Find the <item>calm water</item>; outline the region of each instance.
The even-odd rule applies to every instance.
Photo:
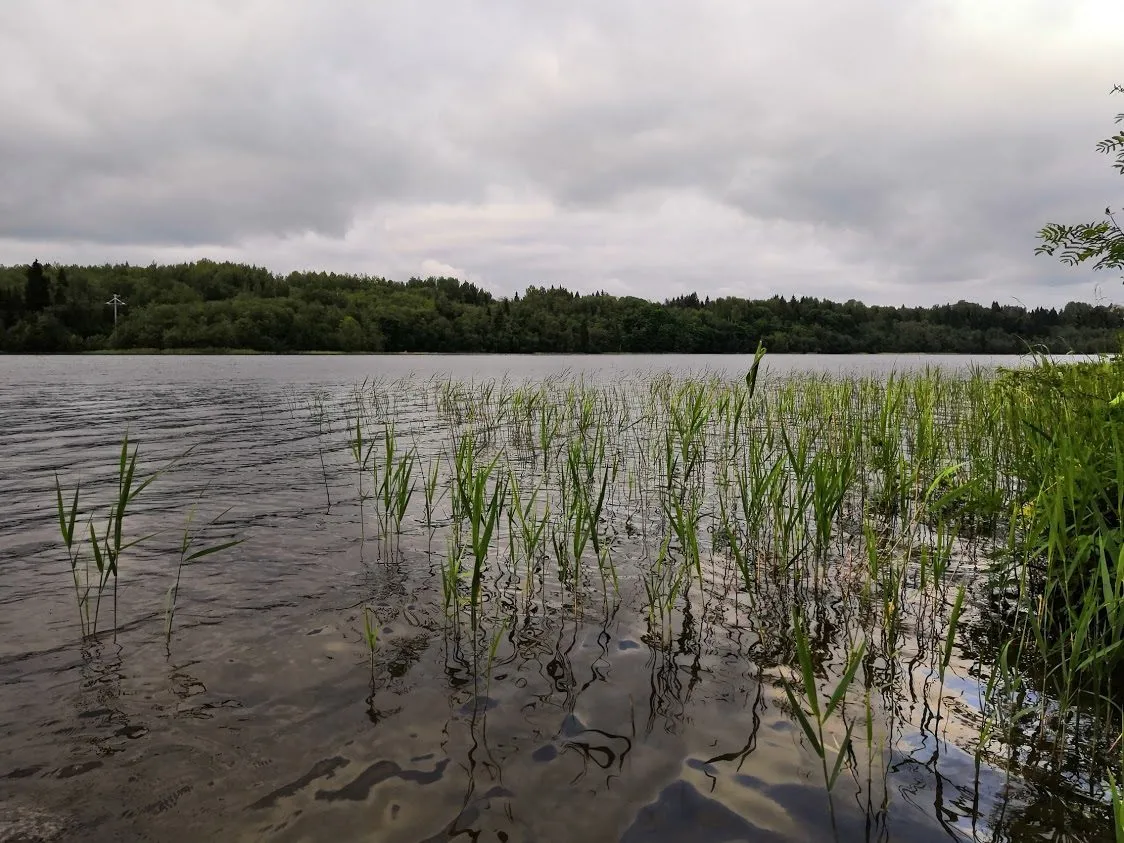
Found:
[[[427,458],[446,446],[444,427],[420,395],[431,377],[541,379],[565,373],[609,384],[660,371],[744,374],[747,357],[82,357],[0,357],[0,759],[0,839],[251,840],[712,841],[829,839],[833,831],[819,769],[760,667],[748,629],[706,615],[679,617],[670,646],[649,640],[636,579],[625,575],[619,601],[576,613],[559,590],[522,615],[519,630],[500,625],[489,679],[480,679],[480,651],[449,635],[436,568],[446,554],[442,537],[432,545],[414,508],[398,553],[362,540],[354,470],[343,444],[347,391],[365,380],[389,391],[396,427]],[[892,734],[881,779],[850,778],[834,803],[839,839],[1034,839],[1074,824],[1084,839],[1097,836],[1059,796],[975,762],[956,740],[921,729]],[[83,644],[53,507],[55,473],[69,489],[80,479],[101,504],[125,429],[139,442],[146,470],[192,449],[145,492],[127,529],[131,535],[158,534],[122,557],[117,636]],[[901,356],[769,357],[770,371],[862,372],[1018,364],[1018,357]],[[186,514],[196,500],[203,541],[244,538],[238,547],[197,561],[185,570],[170,647],[164,643],[164,600],[172,581]],[[364,606],[372,606],[380,640],[373,666],[363,640]],[[970,698],[977,683],[967,675],[949,677]],[[495,615],[505,603],[505,584],[493,583]],[[969,709],[944,728],[972,727]]]
[[[260,387],[354,385],[367,378],[440,375],[466,379],[509,377],[516,380],[535,379],[566,373],[605,379],[655,372],[740,374],[748,370],[752,355],[448,355],[153,356],[98,356],[34,356],[0,357],[0,386],[6,390],[25,385],[78,384],[111,388],[121,385],[176,388],[186,385],[255,384]],[[1009,355],[969,355],[887,354],[883,355],[768,355],[765,367],[779,375],[792,372],[867,373],[916,370],[931,366],[954,371],[972,367],[1019,366],[1028,358]]]

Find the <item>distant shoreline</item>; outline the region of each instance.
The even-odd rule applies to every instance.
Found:
[[[249,356],[391,357],[583,357],[593,358],[617,356],[633,357],[644,356],[673,357],[723,357],[752,356],[754,352],[662,352],[658,351],[584,352],[451,352],[399,351],[395,352],[300,350],[274,352],[249,349],[226,348],[182,349],[137,348],[133,349],[108,349],[73,351],[35,352],[0,352],[0,357],[38,356],[53,357],[80,356]],[[1039,352],[1008,353],[935,351],[923,352],[884,351],[880,352],[817,352],[779,352],[769,356],[818,357],[868,357],[891,356],[960,357],[1027,357]],[[1051,357],[1085,357],[1112,356],[1111,352],[1050,354]]]
[[[844,302],[794,295],[754,299],[684,295],[661,302],[600,292],[579,294],[560,287],[528,286],[522,294],[499,297],[471,283],[452,278],[411,279],[405,283],[382,278],[310,272],[277,276],[259,267],[202,261],[168,266],[66,266],[34,262],[29,266],[0,267],[0,348],[9,353],[105,353],[151,355],[283,353],[554,354],[594,355],[623,354],[750,355],[762,344],[772,354],[849,354],[918,353],[1011,355],[1042,349],[1083,352],[1119,352],[1124,331],[1124,308],[1076,301],[1059,308],[959,302],[927,306],[867,305],[851,298]]]

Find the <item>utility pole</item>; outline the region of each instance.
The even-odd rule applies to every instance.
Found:
[[[114,292],[112,299],[106,302],[107,305],[112,305],[114,310],[114,330],[116,330],[118,317],[118,306],[122,307],[127,306],[125,301],[121,300],[118,295]]]

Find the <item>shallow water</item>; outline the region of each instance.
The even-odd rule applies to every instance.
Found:
[[[436,571],[446,554],[441,532],[432,542],[414,506],[398,549],[371,540],[371,512],[363,529],[341,411],[326,429],[308,410],[312,399],[342,409],[350,388],[368,378],[393,379],[395,423],[425,457],[448,445],[443,424],[408,391],[436,374],[468,380],[545,378],[563,372],[607,383],[664,370],[745,373],[748,358],[310,357],[0,357],[0,502],[0,839],[319,840],[691,841],[862,839],[1030,839],[1065,830],[1082,839],[1111,838],[1098,812],[1062,783],[1025,781],[985,762],[977,769],[969,745],[980,681],[957,659],[943,692],[951,698],[939,729],[931,722],[936,691],[925,680],[882,706],[908,709],[879,740],[884,749],[870,766],[861,755],[828,800],[817,760],[804,743],[779,684],[775,643],[728,596],[734,572],[719,565],[708,571],[708,590],[676,615],[668,642],[653,640],[643,609],[643,587],[627,559],[647,553],[640,539],[620,542],[621,597],[576,604],[556,581],[530,606],[520,606],[517,586],[498,578],[487,586],[493,624],[482,640],[450,633]],[[55,472],[68,489],[81,477],[103,501],[125,428],[139,443],[148,468],[193,449],[143,493],[128,533],[162,532],[122,557],[117,635],[83,643],[53,506]],[[164,611],[186,513],[197,499],[205,540],[240,537],[244,543],[185,569],[170,645],[164,646]],[[773,371],[874,371],[968,364],[965,357],[769,358]],[[372,608],[380,636],[373,659],[363,639],[364,605]],[[982,365],[1011,364],[1012,358],[974,359]]]

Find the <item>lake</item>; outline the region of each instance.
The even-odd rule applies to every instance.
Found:
[[[109,840],[652,841],[979,839],[1029,840],[1067,830],[1076,839],[1111,839],[1100,795],[1083,791],[1083,779],[1011,777],[993,754],[976,763],[970,738],[979,728],[982,677],[973,670],[977,640],[961,641],[938,691],[918,642],[903,647],[894,691],[865,704],[876,740],[850,752],[831,794],[782,687],[794,657],[772,634],[786,625],[792,595],[773,582],[761,586],[778,601],[746,604],[735,562],[719,543],[707,540],[697,580],[688,579],[677,603],[657,619],[651,597],[669,517],[652,478],[661,452],[651,441],[654,383],[684,378],[743,381],[753,358],[741,356],[0,356],[0,502],[0,840]],[[467,429],[479,434],[476,477],[495,454],[503,454],[505,493],[565,508],[580,470],[608,490],[581,552],[574,534],[549,526],[535,552],[520,556],[520,524],[509,502],[487,547],[488,572],[472,578],[470,536],[454,530],[458,449]],[[144,542],[121,552],[119,585],[103,595],[98,636],[83,637],[74,581],[59,532],[54,479],[103,525],[124,433],[139,447],[139,474],[164,470],[136,499],[124,532]],[[956,379],[974,367],[1023,366],[1025,358],[940,355],[800,356],[767,356],[763,383],[810,375],[877,376],[935,368]],[[412,496],[397,530],[377,501],[386,441],[396,442],[391,470],[413,453]],[[830,582],[817,630],[843,629],[863,599]],[[238,539],[241,543],[184,565],[169,631],[167,610],[187,527],[194,551]],[[848,660],[847,641],[837,635],[823,645],[822,677],[838,677]],[[855,529],[842,508],[831,539],[847,572]],[[598,445],[581,418],[585,398],[613,432]],[[443,578],[451,558],[467,560],[452,599]],[[848,694],[848,718],[862,730],[861,695]],[[560,450],[535,444],[553,417]],[[827,725],[831,754],[846,740],[841,721]],[[918,609],[905,628],[919,642],[926,614]],[[986,542],[964,552],[965,571],[985,556]],[[422,500],[432,470],[432,513]],[[553,563],[574,552],[572,572]],[[485,498],[501,480],[498,472],[482,488]],[[709,466],[718,438],[701,451]],[[540,397],[517,388],[544,384]],[[708,502],[699,523],[716,518]],[[356,419],[368,438],[355,442]]]

